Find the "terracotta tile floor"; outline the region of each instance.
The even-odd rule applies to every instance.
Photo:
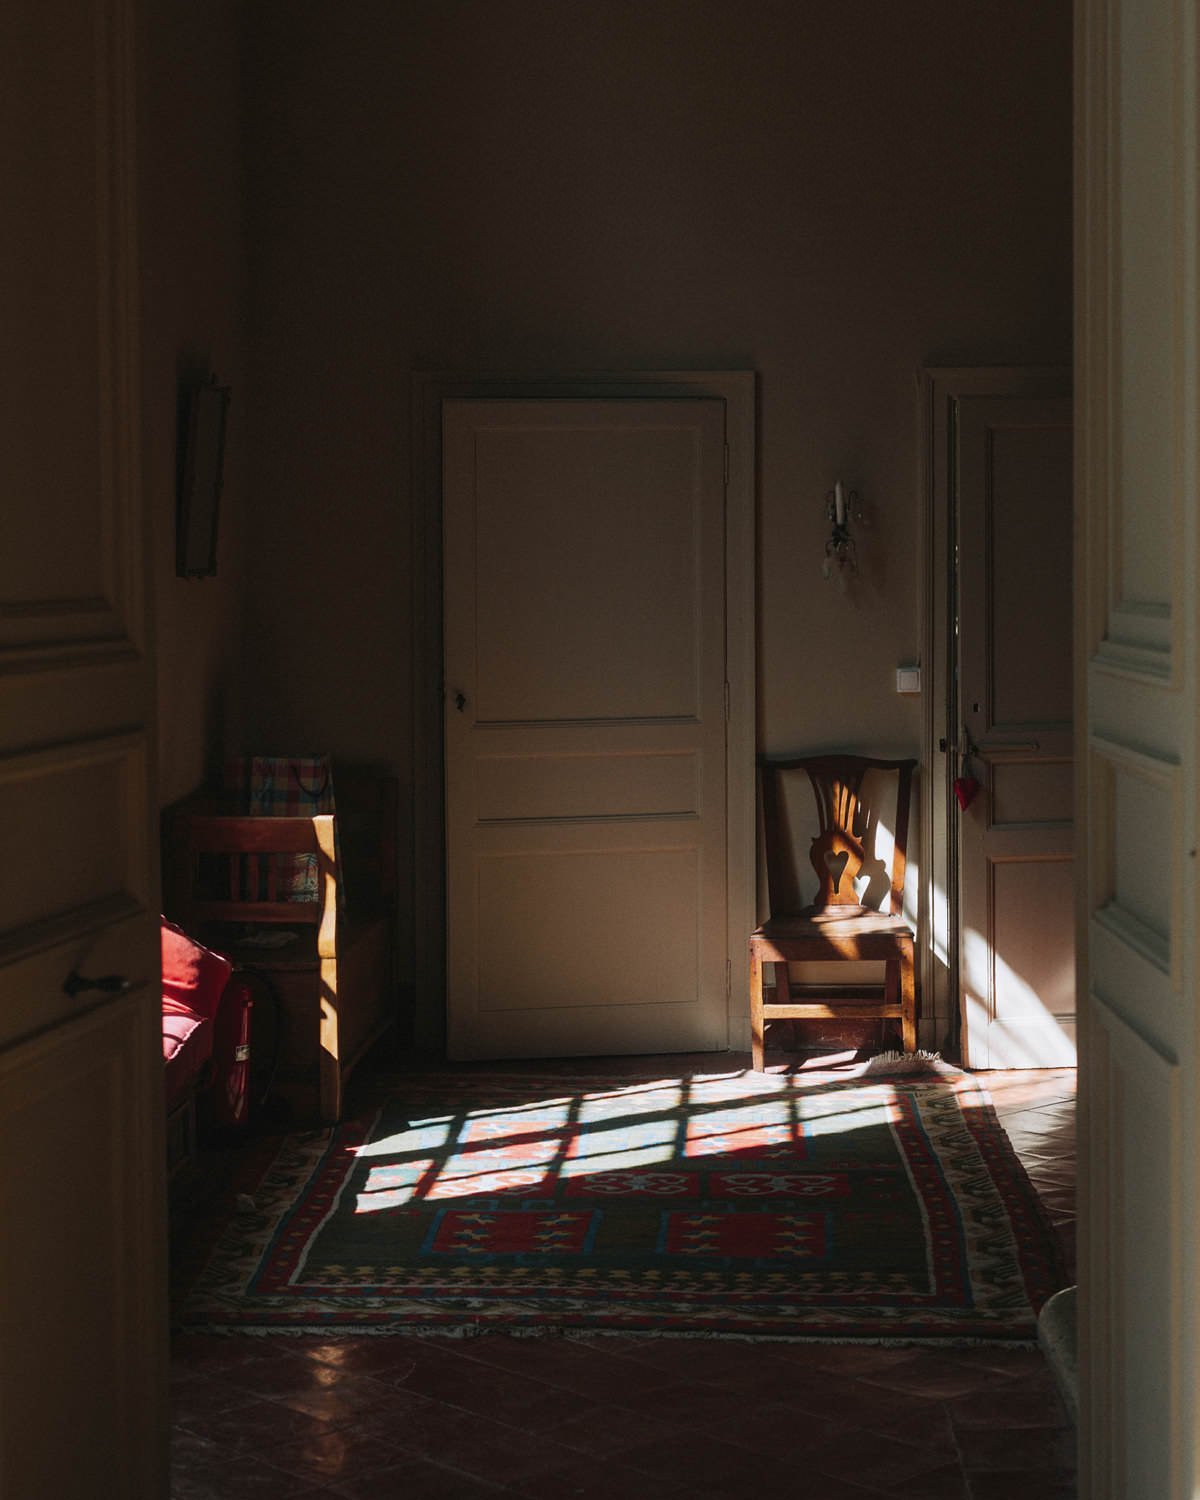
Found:
[[[187,1335],[174,1341],[172,1367],[174,1500],[302,1500],[315,1495],[353,1500],[462,1500],[499,1495],[536,1500],[592,1500],[636,1496],[812,1500],[1041,1500],[1074,1497],[1074,1437],[1041,1354],[1034,1350],[918,1349],[599,1336],[589,1339],[254,1338]],[[1045,1070],[984,1074],[1000,1116],[1069,1249],[1074,1240],[1074,1070]],[[655,1071],[709,1066],[710,1058],[660,1060]],[[642,1058],[620,1070],[654,1067]]]

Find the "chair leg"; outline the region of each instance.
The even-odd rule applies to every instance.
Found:
[[[790,1005],[794,998],[791,985],[789,964],[785,961],[775,963],[773,967],[775,985],[774,998],[776,1004]],[[802,1038],[799,1033],[799,1024],[794,1018],[776,1023],[777,1029],[786,1026],[786,1048],[793,1052],[799,1050]]]
[[[764,1058],[762,961],[756,953],[752,952],[750,956],[750,1009],[752,1070],[758,1072],[763,1070]]]
[[[902,1034],[903,1050],[907,1055],[916,1052],[915,979],[915,959],[913,951],[909,949],[899,960],[900,984],[900,996],[902,1011]]]
[[[321,962],[319,1087],[321,1120],[326,1124],[336,1124],[340,1122],[342,1111],[342,1077],[336,960],[323,958]]]

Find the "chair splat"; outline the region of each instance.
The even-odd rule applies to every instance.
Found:
[[[810,860],[818,879],[818,890],[814,906],[816,910],[840,909],[846,915],[864,910],[853,885],[866,859],[865,849],[856,834],[855,824],[859,803],[859,793],[865,769],[861,767],[845,772],[830,772],[817,762],[806,767],[817,803],[820,831],[811,843]]]

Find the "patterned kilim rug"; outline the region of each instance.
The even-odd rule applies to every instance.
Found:
[[[1037,1309],[1065,1280],[1055,1237],[982,1087],[961,1073],[876,1076],[713,1074],[653,1080],[463,1072],[394,1077],[378,1106],[334,1130],[289,1138],[217,1243],[177,1309],[180,1326],[223,1330],[456,1331],[641,1330],[849,1340],[1032,1340]]]

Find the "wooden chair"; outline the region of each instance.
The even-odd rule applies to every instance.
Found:
[[[337,839],[334,814],[292,817],[224,814],[219,794],[193,796],[168,809],[164,821],[165,892],[171,916],[181,927],[243,968],[262,973],[277,993],[282,1008],[283,1048],[274,1092],[289,1100],[299,1118],[340,1119],[345,1082],[360,1057],[397,1020],[394,967],[396,780],[340,767],[335,771]],[[317,859],[317,900],[285,899],[288,866],[298,855]],[[281,946],[264,945],[253,929],[287,938]]]
[[[915,936],[902,914],[910,799],[915,760],[889,761],[841,754],[793,759],[759,758],[770,917],[750,938],[750,985],[753,1070],[763,1070],[765,1020],[831,1018],[900,1020],[904,1052],[916,1047]],[[853,884],[868,859],[869,821],[859,791],[868,772],[897,773],[897,798],[888,912],[873,910],[862,904]],[[816,798],[820,828],[809,853],[818,883],[817,901],[800,911],[784,907],[788,885],[788,841],[782,813],[781,781],[785,773],[806,771]],[[789,962],[883,961],[886,970],[882,989],[847,986],[792,985],[788,974]],[[763,1004],[763,963],[775,964],[776,1001]]]

